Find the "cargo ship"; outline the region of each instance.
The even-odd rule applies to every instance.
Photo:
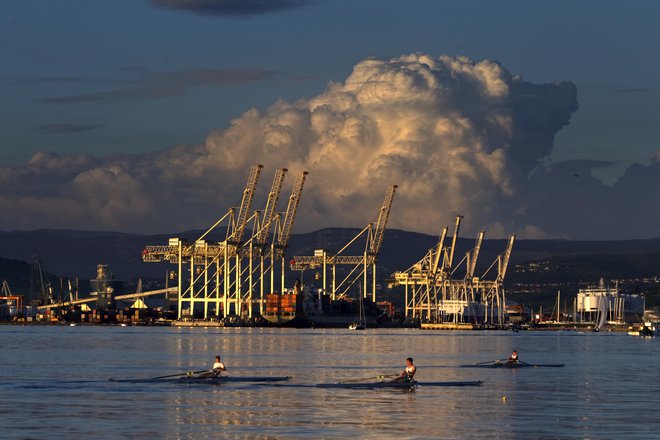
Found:
[[[306,289],[308,290],[288,289],[283,294],[275,293],[266,295],[263,317],[273,325],[290,327],[317,328],[348,328],[349,324],[354,322],[359,318],[360,310],[360,305],[358,300],[347,298],[339,299],[332,301],[328,295],[323,295],[322,289]],[[382,314],[373,302],[365,299],[363,303],[366,327],[370,328],[377,327],[378,319]]]

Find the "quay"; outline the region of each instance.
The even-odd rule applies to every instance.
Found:
[[[420,324],[420,329],[423,330],[473,330],[474,328],[472,324],[468,323],[457,323],[424,323]]]
[[[172,326],[181,327],[225,327],[224,322],[220,321],[210,321],[188,320],[174,320],[171,324]]]
[[[601,330],[597,330],[597,324],[593,323],[581,322],[576,323],[572,322],[542,322],[517,326],[485,326],[481,324],[460,323],[448,322],[446,323],[421,323],[418,329],[425,330],[435,330],[439,331],[456,330],[501,330],[524,331],[554,331],[603,332],[627,332],[633,329],[632,325],[625,323],[611,323],[604,326]]]
[[[541,322],[528,327],[529,330],[542,331],[569,331],[592,332],[626,332],[632,329],[631,325],[627,323],[609,323],[603,326],[602,330],[598,330],[598,324],[585,322],[584,323],[576,322]]]

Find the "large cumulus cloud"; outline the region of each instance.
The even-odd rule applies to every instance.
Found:
[[[436,233],[458,213],[465,215],[467,231],[487,228],[492,236],[516,232],[529,236],[580,236],[594,229],[547,216],[562,203],[551,201],[560,191],[546,184],[559,179],[557,170],[541,166],[551,152],[555,134],[566,124],[577,107],[577,92],[573,83],[534,84],[517,77],[492,60],[476,62],[463,57],[433,57],[423,54],[411,54],[388,60],[368,59],[358,63],[344,82],[331,82],[320,95],[295,102],[278,101],[263,112],[253,109],[234,119],[228,129],[211,133],[203,145],[175,147],[152,155],[98,159],[85,156],[65,158],[40,152],[25,166],[0,169],[0,224],[1,228],[68,227],[100,228],[147,232],[206,227],[240,200],[249,166],[257,162],[265,165],[256,205],[261,205],[275,168],[288,167],[291,175],[307,169],[310,173],[300,207],[296,230],[310,230],[325,226],[360,226],[375,219],[388,185],[399,184],[390,224],[405,229]],[[657,165],[645,166],[610,189],[589,176],[589,165],[582,163],[583,180],[591,184],[580,197],[597,194],[597,203],[606,205],[637,186],[658,178]],[[572,204],[579,205],[577,192]]]
[[[305,194],[307,223],[316,225],[355,224],[358,219],[365,221],[376,214],[387,184],[398,183],[400,188],[392,223],[404,228],[434,232],[457,212],[476,215],[474,228],[497,223],[499,228],[515,226],[505,205],[516,196],[528,175],[550,151],[555,134],[566,123],[577,105],[575,87],[570,83],[535,85],[513,76],[499,64],[491,61],[474,62],[464,57],[435,59],[423,54],[413,54],[390,60],[366,60],[356,65],[350,76],[342,83],[330,83],[323,93],[311,99],[294,103],[278,102],[262,114],[252,110],[236,120],[230,129],[210,135],[205,148],[219,166],[246,168],[254,156],[267,163],[279,163],[286,157],[291,165],[311,170],[310,186]]]

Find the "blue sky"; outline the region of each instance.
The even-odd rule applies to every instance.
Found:
[[[120,0],[109,2],[81,0],[26,0],[5,2],[0,20],[0,94],[0,127],[1,133],[0,164],[8,169],[24,167],[36,152],[49,152],[73,158],[85,153],[100,158],[118,155],[153,154],[177,145],[201,145],[214,130],[222,130],[252,107],[264,112],[279,99],[289,103],[322,95],[329,81],[343,82],[358,63],[368,58],[389,59],[413,53],[470,57],[474,61],[495,60],[509,72],[535,85],[568,80],[576,86],[578,107],[570,116],[570,123],[557,130],[551,152],[538,160],[548,164],[579,160],[590,164],[587,171],[611,186],[635,161],[647,167],[660,149],[660,59],[658,55],[660,3],[652,1],[500,1],[278,0],[274,1],[152,0]],[[38,227],[39,222],[12,223],[7,220],[0,228]],[[546,235],[573,237],[584,234],[556,231]],[[91,227],[71,221],[71,227]],[[240,170],[240,181],[247,170]],[[651,228],[644,235],[654,235]]]

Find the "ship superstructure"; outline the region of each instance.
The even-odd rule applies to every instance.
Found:
[[[594,286],[582,289],[579,289],[576,299],[576,308],[580,322],[590,322],[600,326],[607,324],[616,324],[640,322],[644,319],[645,299],[643,295],[631,293],[622,293],[618,287],[618,285],[613,288],[605,285],[602,279],[598,286]]]

